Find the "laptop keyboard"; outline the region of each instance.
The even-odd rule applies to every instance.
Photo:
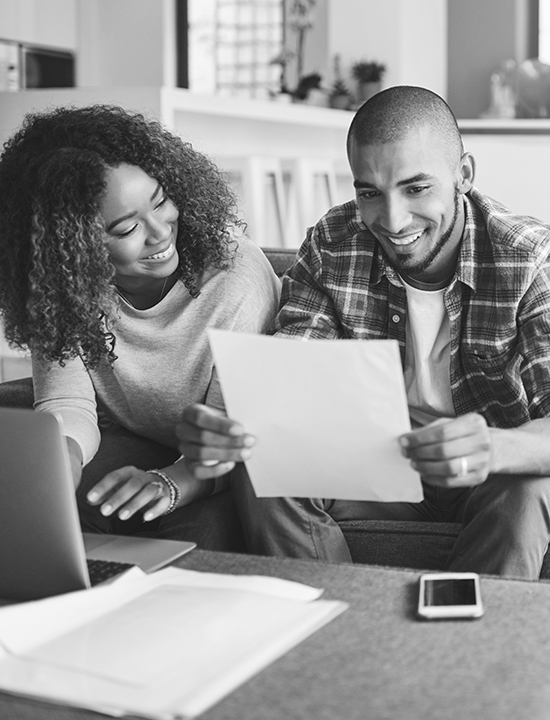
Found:
[[[99,584],[127,570],[131,569],[134,565],[127,563],[94,559],[87,559],[88,571],[91,585],[94,586]]]

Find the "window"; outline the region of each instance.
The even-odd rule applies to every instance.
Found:
[[[265,98],[278,89],[280,72],[278,66],[271,64],[271,60],[280,53],[283,43],[283,9],[281,0],[189,0],[189,57],[190,89],[199,92],[213,92],[220,95],[242,97]]]

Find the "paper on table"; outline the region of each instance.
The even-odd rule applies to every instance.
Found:
[[[272,631],[261,627],[267,623],[284,631],[286,624],[309,612],[308,603],[231,589],[219,589],[162,585],[113,611],[38,648],[26,655],[32,659],[137,687],[146,687],[158,683],[178,668],[177,674],[181,676],[180,689],[186,686],[192,688],[223,671],[225,665],[236,662],[254,649],[259,642],[269,640]]]
[[[323,497],[336,499],[419,502],[424,497],[419,476],[401,454],[397,441],[398,436],[411,430],[397,341],[311,340],[307,341],[209,329],[209,337],[228,414],[257,438],[251,458],[246,465],[257,496]]]
[[[167,569],[133,584],[133,598],[129,598],[100,618],[28,650],[23,656],[5,657],[0,664],[0,689],[88,708],[115,715],[127,713],[154,718],[195,717],[346,609],[348,605],[335,601],[310,601],[320,593],[317,589],[274,578],[267,584],[262,577],[204,574],[205,586],[200,586],[201,573]],[[39,611],[40,601],[28,608],[31,615]],[[110,592],[117,597],[121,601],[121,592]],[[77,600],[79,593],[73,593],[73,600]],[[259,592],[250,591],[255,584]]]
[[[201,572],[172,567],[167,567],[147,576],[136,567],[112,584],[102,584],[91,589],[69,593],[41,600],[10,605],[0,609],[0,644],[13,654],[25,654],[59,636],[94,620],[120,607],[125,603],[161,585],[178,585],[184,587],[203,587],[240,590],[307,602],[318,598],[323,593],[322,589],[270,576],[234,575]]]
[[[101,584],[91,589],[76,591],[34,601],[16,603],[0,608],[0,645],[13,654],[21,654],[55,637],[62,632],[67,632],[88,622],[118,606],[129,598],[134,597],[137,590],[148,577],[140,568],[135,567],[119,576],[114,582]]]

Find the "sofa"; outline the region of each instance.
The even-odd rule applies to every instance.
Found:
[[[354,562],[358,563],[425,570],[444,570],[446,559],[460,531],[460,523],[448,523],[397,521],[369,521],[353,520],[340,523]],[[33,387],[31,378],[0,382],[0,406],[30,408],[33,404]],[[295,251],[282,249],[263,249],[278,276],[282,275],[292,262],[295,256]],[[233,527],[234,538],[224,538],[224,549],[240,552],[244,550],[242,535],[235,520]],[[540,579],[550,579],[550,557],[548,552],[544,559]]]

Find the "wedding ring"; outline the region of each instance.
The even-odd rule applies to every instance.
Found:
[[[152,487],[156,488],[157,492],[156,493],[155,498],[160,496],[165,486],[165,484],[160,480],[154,480],[147,484]]]
[[[465,476],[468,474],[467,458],[463,456],[462,458],[461,456],[461,466],[460,477]]]

